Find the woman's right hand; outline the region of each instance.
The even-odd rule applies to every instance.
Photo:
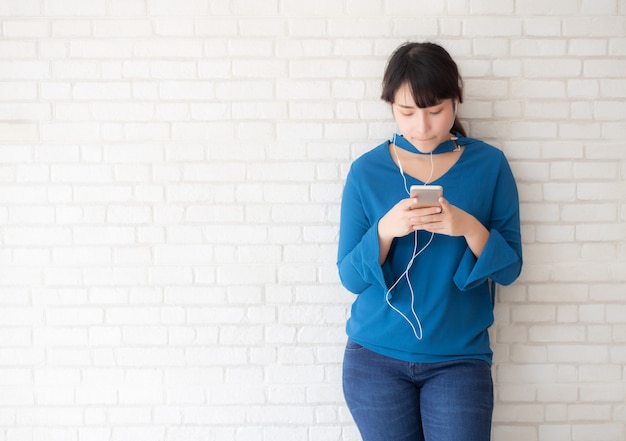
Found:
[[[408,198],[400,201],[393,207],[379,220],[378,227],[378,231],[380,250],[380,256],[379,261],[382,266],[385,261],[393,239],[397,237],[403,237],[415,231],[414,225],[425,223],[426,216],[441,213],[441,207],[414,208],[418,202],[417,198]]]
[[[412,216],[413,207],[417,202],[417,198],[408,198],[400,201],[387,212],[380,220],[378,224],[378,235],[381,240],[392,240],[396,237],[402,237],[413,231],[412,225],[410,219]]]

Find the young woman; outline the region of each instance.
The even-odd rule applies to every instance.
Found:
[[[490,366],[492,358],[488,330],[493,321],[494,284],[508,285],[518,278],[522,265],[518,194],[516,184],[503,152],[477,139],[468,138],[455,113],[463,98],[462,82],[456,64],[442,47],[431,43],[408,43],[398,48],[390,58],[383,79],[382,99],[389,103],[399,132],[391,139],[358,158],[350,168],[342,200],[338,261],[339,275],[345,288],[356,294],[347,328],[349,338],[345,352],[343,378],[345,399],[364,441],[489,441],[493,406],[493,389]],[[436,205],[418,209],[420,187],[426,184],[441,185],[443,192]],[[411,186],[417,186],[418,196],[410,197]]]

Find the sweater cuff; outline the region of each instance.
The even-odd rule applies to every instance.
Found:
[[[366,233],[363,238],[360,251],[361,251],[361,255],[357,258],[360,260],[363,270],[363,276],[366,281],[371,284],[378,284],[382,286],[386,286],[385,278],[380,263],[379,265],[380,245],[378,234],[378,223],[375,223]]]
[[[497,230],[490,230],[490,236],[481,254],[480,258],[476,258],[471,250],[467,248],[460,262],[453,279],[457,287],[463,291],[468,291],[484,283],[489,279],[501,284],[506,285],[512,282],[520,271],[515,271],[516,263],[520,261],[519,257]],[[508,280],[509,267],[511,270],[512,279]]]

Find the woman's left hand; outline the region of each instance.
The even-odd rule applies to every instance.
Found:
[[[475,217],[463,210],[451,204],[444,198],[440,196],[439,201],[442,210],[438,213],[422,216],[416,216],[410,219],[414,230],[423,230],[429,232],[451,236],[464,236],[470,248],[475,255],[479,257],[489,237],[489,232]]]
[[[439,201],[442,212],[430,215],[411,218],[414,230],[422,230],[450,236],[464,236],[469,229],[472,222],[475,218],[463,210],[451,204],[444,198],[440,196]]]

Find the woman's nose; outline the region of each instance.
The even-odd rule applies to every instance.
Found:
[[[422,133],[427,133],[430,127],[430,123],[427,115],[426,112],[416,112],[415,117],[414,126],[417,132]]]

